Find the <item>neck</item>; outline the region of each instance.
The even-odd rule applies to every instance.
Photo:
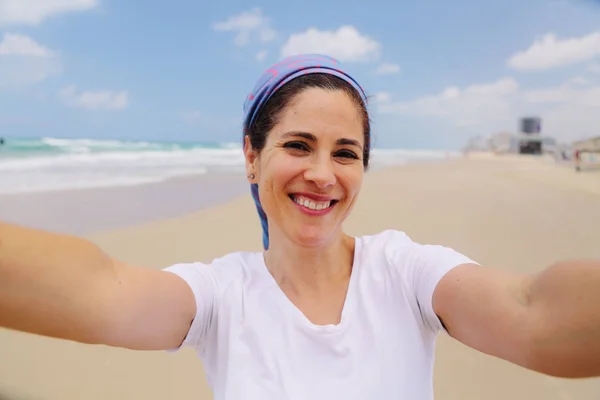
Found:
[[[283,235],[271,235],[274,240],[270,242],[270,247],[265,253],[265,261],[270,272],[278,283],[299,290],[315,290],[326,289],[330,284],[348,280],[351,273],[354,257],[355,239],[341,232],[336,238],[321,246],[312,247],[302,246],[292,242]]]

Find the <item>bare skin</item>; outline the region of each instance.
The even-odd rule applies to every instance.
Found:
[[[185,282],[173,274],[126,264],[112,258],[92,243],[80,238],[41,231],[8,224],[0,224],[0,326],[41,335],[93,344],[104,344],[118,347],[152,350],[174,348],[182,342],[195,314],[195,304],[193,294]]]
[[[325,251],[313,252],[312,257],[303,260],[304,265],[302,269],[296,268],[290,263],[286,262],[291,253],[282,251],[277,252],[267,251],[265,256],[267,265],[282,266],[269,269],[275,280],[289,299],[306,317],[309,321],[316,325],[335,325],[340,323],[351,275],[354,249],[354,238],[344,235],[339,243],[335,243]],[[320,264],[332,266],[328,268],[319,269]],[[283,246],[277,246],[276,249],[283,249]],[[302,251],[303,256],[308,252]]]

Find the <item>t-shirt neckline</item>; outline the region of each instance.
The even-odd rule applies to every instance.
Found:
[[[269,286],[275,295],[276,301],[287,311],[291,312],[302,327],[313,332],[328,334],[338,332],[344,330],[349,320],[355,305],[356,288],[358,277],[360,264],[359,260],[361,255],[362,245],[360,238],[353,237],[355,242],[352,267],[349,283],[341,315],[341,321],[337,324],[318,325],[311,322],[306,316],[286,295],[269,271],[266,265],[263,252],[257,252],[259,269],[264,277],[267,281]]]

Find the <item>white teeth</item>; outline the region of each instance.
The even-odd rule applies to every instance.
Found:
[[[306,198],[298,197],[294,197],[294,201],[303,206],[310,209],[315,210],[322,210],[327,208],[331,205],[331,201],[321,202],[315,202]]]

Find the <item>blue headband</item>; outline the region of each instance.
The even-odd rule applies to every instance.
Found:
[[[337,60],[329,56],[314,54],[308,54],[289,57],[273,65],[262,74],[252,91],[247,97],[243,105],[244,117],[244,132],[249,129],[261,109],[277,90],[293,79],[303,75],[318,73],[333,75],[349,83],[360,95],[365,105],[367,104],[367,98],[361,86],[347,73],[343,71],[341,63]],[[263,245],[266,250],[269,246],[269,241],[267,217],[260,203],[257,184],[251,184],[251,192],[260,218],[263,231]]]

